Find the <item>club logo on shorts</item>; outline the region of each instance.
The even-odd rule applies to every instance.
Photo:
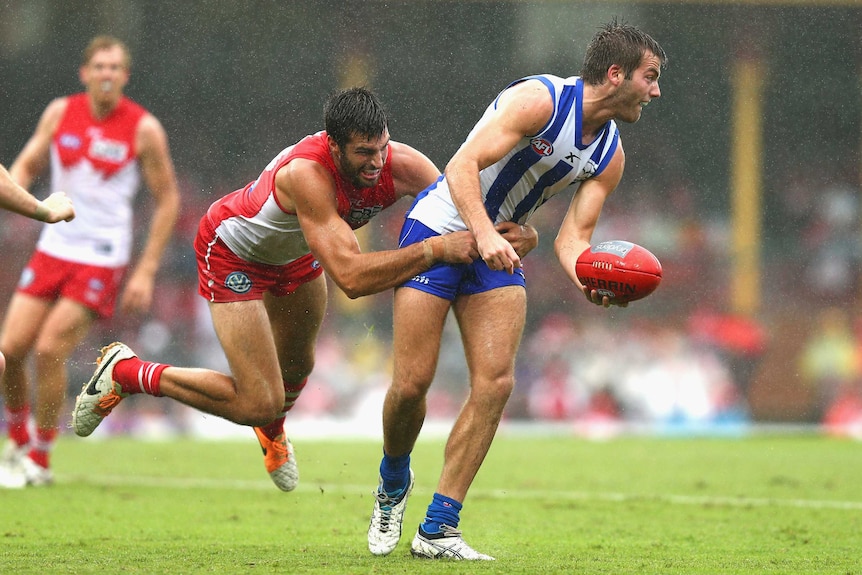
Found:
[[[252,288],[252,283],[249,277],[244,272],[232,272],[227,277],[225,281],[225,287],[236,293],[241,294],[248,292]]]
[[[18,287],[23,289],[29,287],[33,282],[35,278],[35,274],[33,270],[28,266],[23,270],[19,280]]]

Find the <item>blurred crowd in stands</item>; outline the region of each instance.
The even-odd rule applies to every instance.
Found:
[[[780,194],[784,200],[770,220],[782,226],[764,233],[761,301],[755,318],[733,314],[730,293],[730,223],[727,217],[698,214],[697,190],[682,182],[658,194],[646,184],[623,185],[607,204],[593,240],[624,239],[649,247],[662,261],[665,278],[655,294],[624,309],[602,309],[587,303],[565,278],[553,254],[553,241],[567,198],[536,213],[541,245],[524,260],[528,283],[528,323],[518,363],[517,384],[504,421],[544,421],[564,425],[587,436],[604,436],[627,430],[658,432],[739,432],[754,423],[821,424],[831,433],[862,438],[862,316],[859,312],[860,237],[858,192],[851,184],[812,191],[812,182],[799,181]],[[197,293],[192,239],[201,215],[214,198],[240,185],[239,181],[205,194],[192,178],[181,178],[184,212],[160,276],[156,304],[148,318],[119,317],[98,325],[69,367],[72,399],[91,374],[99,346],[120,339],[152,360],[228,370],[209,322],[205,301]],[[381,401],[390,377],[391,292],[349,301],[330,283],[330,309],[320,340],[316,369],[288,422],[305,419],[359,421],[379,425]],[[106,421],[107,432],[170,433],[194,431],[196,417],[178,403],[143,397],[124,402],[115,416]],[[449,320],[436,380],[429,397],[428,421],[453,419],[467,391],[466,368],[453,317]],[[0,294],[5,306],[38,233],[38,223],[0,212],[4,274],[0,280]],[[394,247],[406,204],[376,218],[358,234],[365,249]]]

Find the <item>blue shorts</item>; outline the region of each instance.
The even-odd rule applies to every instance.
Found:
[[[471,264],[438,264],[405,282],[401,287],[410,287],[452,301],[459,295],[470,295],[508,286],[516,286],[527,287],[523,268],[515,268],[513,275],[504,270],[497,271],[489,269],[484,260],[478,259]],[[402,228],[399,240],[399,247],[403,247],[434,236],[440,235],[416,220],[407,218]]]

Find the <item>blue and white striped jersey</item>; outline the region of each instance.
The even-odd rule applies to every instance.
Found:
[[[512,83],[508,87],[529,79],[538,79],[546,85],[554,101],[555,111],[547,125],[536,135],[524,138],[502,159],[481,171],[480,176],[483,199],[490,218],[495,222],[512,221],[523,224],[539,206],[555,195],[570,187],[576,191],[581,182],[602,172],[612,157],[618,145],[619,131],[614,121],[609,121],[590,145],[583,146],[581,130],[583,94],[583,80],[578,77],[563,78],[546,74],[527,77]],[[420,194],[407,216],[420,222],[439,233],[466,230],[465,225],[452,200],[446,178],[442,177]],[[488,115],[495,109],[499,99],[499,95],[484,113]]]

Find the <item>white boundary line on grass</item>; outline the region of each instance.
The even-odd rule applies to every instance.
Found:
[[[786,507],[816,509],[832,509],[848,511],[862,511],[862,501],[787,499],[717,496],[707,496],[631,494],[608,492],[551,491],[543,490],[486,490],[473,488],[471,496],[498,499],[520,498],[535,499],[591,501],[603,501],[624,503],[640,501],[649,502],[665,502],[678,505],[741,507]],[[75,474],[59,478],[59,483],[85,483],[123,487],[146,487],[180,489],[221,489],[226,488],[253,491],[278,491],[269,480],[229,480],[196,478],[192,479],[157,477],[133,477],[118,475],[102,475],[88,476]],[[348,485],[305,482],[296,487],[298,492],[334,493],[360,495],[372,495],[375,485]]]
[[[501,498],[512,497],[543,499],[561,499],[587,501],[596,500],[615,502],[656,501],[683,505],[741,507],[788,507],[822,509],[833,509],[857,511],[862,511],[862,501],[843,501],[788,499],[758,498],[721,496],[694,496],[665,494],[659,495],[564,491],[520,491],[515,494],[505,490],[491,490],[483,495]]]

